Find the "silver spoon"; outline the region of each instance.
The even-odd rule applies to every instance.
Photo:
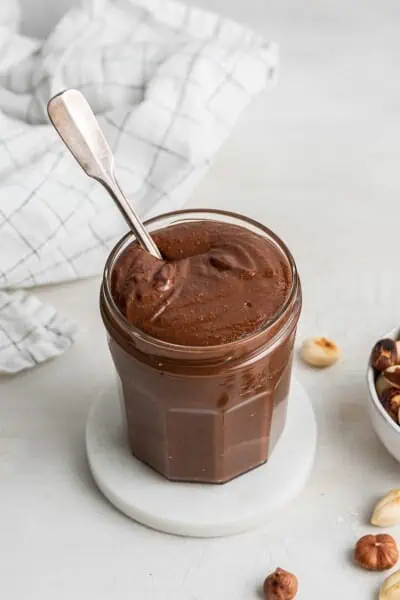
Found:
[[[138,217],[123,193],[117,182],[114,169],[115,161],[114,157],[101,130],[96,118],[84,96],[78,90],[68,89],[56,95],[49,100],[47,107],[49,117],[53,125],[70,151],[87,175],[99,181],[106,189],[113,199],[141,246],[156,258],[162,258],[158,248]]]

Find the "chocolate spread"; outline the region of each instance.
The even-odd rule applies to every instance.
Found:
[[[220,222],[205,221],[184,223],[157,231],[153,237],[165,260],[158,260],[136,244],[130,245],[119,260],[113,273],[113,292],[117,305],[129,322],[157,339],[184,346],[206,346],[228,343],[255,332],[273,318],[281,308],[287,296],[291,281],[289,269],[282,256],[269,240],[241,227]]]
[[[157,260],[133,242],[107,264],[111,277],[103,281],[101,296],[101,312],[108,333],[110,349],[120,381],[130,447],[134,456],[171,480],[223,483],[260,465],[267,460],[283,429],[285,419],[295,333],[301,305],[301,291],[286,250],[260,227],[260,236],[246,227],[213,220],[185,221],[151,233],[164,258]]]

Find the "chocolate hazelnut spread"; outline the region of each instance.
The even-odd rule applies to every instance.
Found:
[[[274,317],[283,305],[290,288],[290,271],[282,256],[269,240],[241,227],[220,222],[205,221],[178,224],[153,233],[153,237],[165,260],[158,260],[135,243],[128,247],[118,261],[113,272],[113,292],[116,303],[129,322],[155,338],[175,344],[190,346],[206,346],[228,343],[256,331]]]
[[[135,456],[171,480],[223,483],[264,463],[270,455],[284,427],[290,378],[294,338],[301,305],[301,290],[293,259],[285,246],[272,232],[255,222],[236,215],[213,211],[183,211],[155,218],[148,225],[164,260],[155,259],[137,245],[129,235],[118,244],[107,261],[100,298],[101,313],[107,330],[111,353],[119,378],[130,447]]]

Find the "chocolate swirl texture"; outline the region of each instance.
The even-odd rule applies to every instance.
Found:
[[[289,293],[291,285],[290,270],[281,253],[270,240],[239,226],[213,221],[190,221],[155,231],[152,235],[163,256],[163,261],[153,257],[135,243],[128,246],[119,258],[113,271],[112,292],[116,303],[122,313],[130,323],[144,332],[160,340],[184,346],[209,346],[232,342],[257,331],[270,322],[282,307]]]

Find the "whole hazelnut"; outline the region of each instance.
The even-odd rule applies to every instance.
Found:
[[[298,590],[298,581],[295,575],[280,568],[277,568],[274,572],[267,577],[264,583],[264,593],[266,600],[291,600],[295,598]]]
[[[381,394],[380,398],[383,405],[385,409],[395,422],[399,424],[399,420],[400,398],[400,388],[388,388]]]
[[[385,338],[377,342],[374,347],[371,354],[371,364],[377,371],[381,372],[392,366],[397,364],[399,360],[400,349],[398,344],[396,341],[389,338]]]
[[[389,534],[379,534],[377,535],[367,535],[363,537],[357,542],[354,553],[354,559],[357,564],[367,570],[380,571],[392,568],[397,562],[399,557],[398,547],[394,539]]]

